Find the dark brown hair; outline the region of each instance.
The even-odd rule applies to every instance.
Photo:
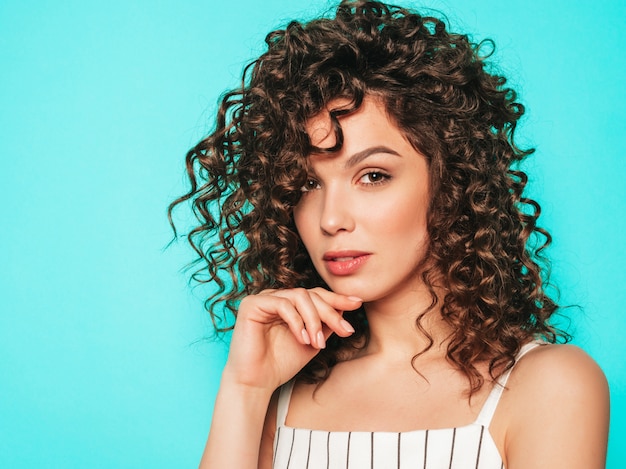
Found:
[[[213,283],[218,290],[205,302],[218,331],[230,329],[240,298],[265,289],[324,286],[298,236],[291,212],[298,202],[307,172],[307,157],[314,149],[305,130],[306,121],[326,108],[333,99],[348,98],[356,110],[366,95],[379,97],[391,117],[413,146],[428,159],[432,184],[428,226],[430,241],[423,279],[430,288],[433,302],[453,329],[447,352],[448,359],[468,376],[471,392],[480,388],[484,381],[474,364],[487,360],[493,379],[511,365],[522,344],[538,336],[552,343],[565,336],[548,323],[558,306],[545,292],[547,266],[540,253],[551,241],[549,233],[535,225],[541,209],[536,202],[522,195],[528,177],[516,165],[533,151],[519,148],[514,141],[516,125],[525,110],[503,76],[490,72],[483,44],[473,44],[466,35],[451,33],[441,20],[377,2],[345,1],[338,6],[335,18],[319,18],[307,23],[291,22],[285,29],[272,32],[266,37],[267,51],[245,69],[242,87],[224,95],[219,108],[215,130],[187,153],[186,163],[192,189],[169,207],[190,201],[200,224],[187,235],[198,256],[194,280]],[[325,378],[345,347],[362,345],[368,336],[366,317],[362,311],[347,316],[358,332],[348,339],[331,338],[326,348],[300,374],[313,382]],[[338,117],[351,109],[330,111],[338,142],[329,152],[341,147],[342,135]],[[446,291],[442,298],[435,295],[435,284]]]

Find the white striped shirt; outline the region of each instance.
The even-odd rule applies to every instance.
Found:
[[[284,425],[294,382],[290,381],[284,385],[279,394],[277,418],[277,429],[274,442],[274,469],[487,469],[504,469],[502,459],[489,431],[490,424],[511,370],[502,375],[487,398],[476,420],[471,424],[454,428],[419,430],[404,432],[328,431],[294,428]],[[537,345],[532,343],[523,347],[517,359]]]

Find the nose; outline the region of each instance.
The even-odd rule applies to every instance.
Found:
[[[344,231],[349,232],[354,230],[355,224],[355,220],[353,211],[354,207],[350,204],[349,197],[339,191],[330,189],[332,190],[326,190],[324,195],[320,219],[320,228],[324,234],[332,236]]]

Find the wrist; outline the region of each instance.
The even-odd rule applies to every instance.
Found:
[[[265,385],[260,385],[248,381],[237,373],[231,372],[227,366],[223,371],[220,383],[220,392],[223,391],[234,397],[238,396],[247,400],[254,401],[258,400],[263,401],[267,404],[273,393],[277,387],[271,384]]]

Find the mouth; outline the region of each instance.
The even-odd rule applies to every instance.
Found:
[[[356,273],[366,262],[370,258],[371,253],[359,251],[338,251],[336,252],[328,252],[323,255],[323,260],[327,270],[333,275],[342,276],[350,275]]]
[[[361,251],[351,250],[350,251],[346,250],[340,251],[330,251],[326,252],[323,256],[323,261],[348,261],[360,257],[370,255],[371,253]]]

